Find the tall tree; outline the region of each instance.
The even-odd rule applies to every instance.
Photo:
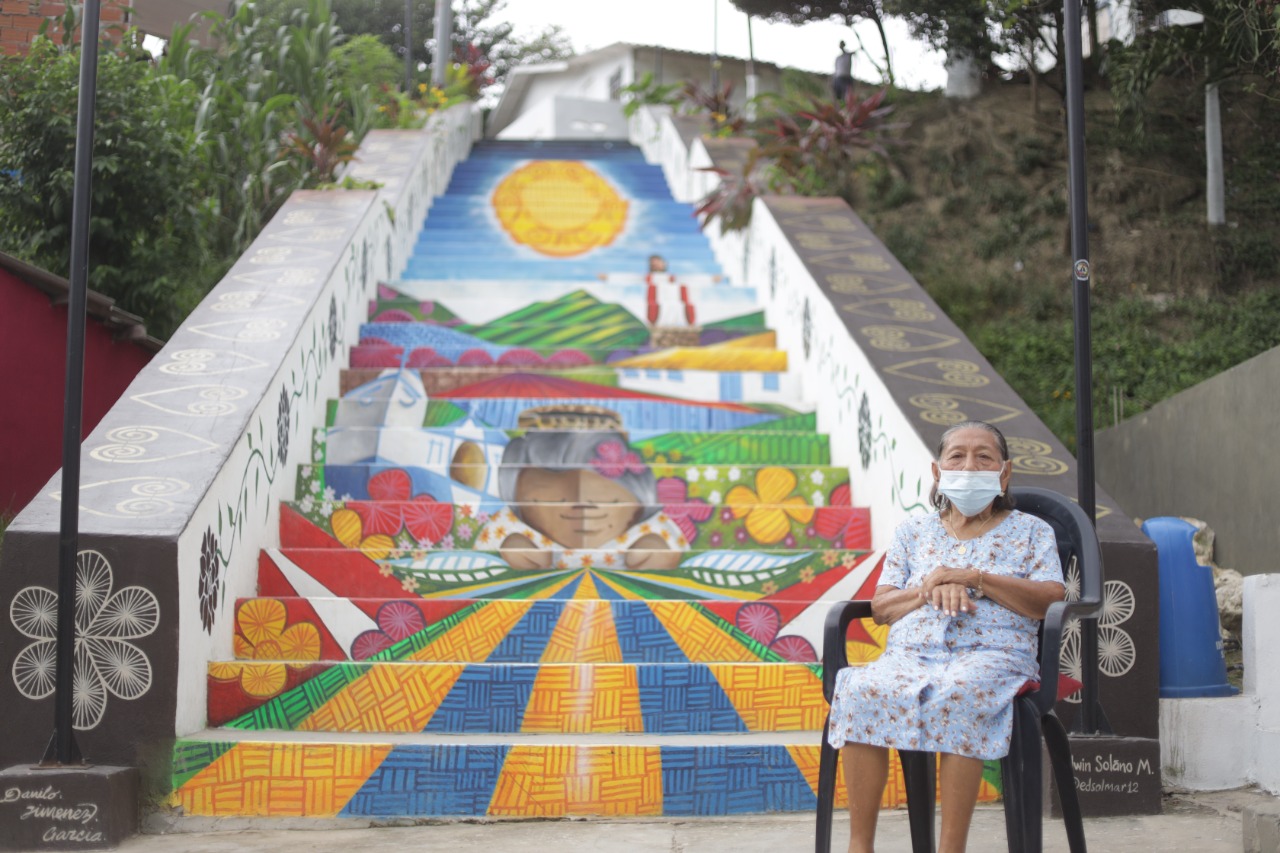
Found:
[[[884,7],[884,0],[731,0],[734,6],[745,13],[772,21],[800,25],[811,22],[838,19],[851,29],[859,19],[872,21],[879,34],[884,56],[883,74],[886,82],[892,85],[894,81],[891,56],[884,23],[887,14]]]
[[[1114,51],[1110,58],[1112,91],[1121,123],[1136,139],[1144,136],[1146,99],[1150,88],[1163,77],[1185,77],[1213,85],[1234,77],[1255,77],[1280,83],[1280,1],[1266,0],[1244,3],[1235,0],[1148,0],[1138,7],[1143,30],[1130,46]],[[1192,25],[1169,25],[1168,12],[1175,8],[1198,14],[1203,19]]]
[[[90,287],[117,300],[122,308],[143,316],[151,333],[165,338],[203,295],[192,275],[208,261],[209,210],[202,196],[201,161],[194,150],[195,98],[175,80],[154,74],[146,57],[127,45],[104,45],[99,59],[90,243]],[[80,53],[77,45],[59,46],[40,36],[25,57],[0,58],[0,244],[4,250],[59,275],[69,276],[70,229]]]
[[[524,39],[514,36],[512,25],[499,19],[508,0],[453,0],[453,27],[451,35],[451,57],[460,62],[472,47],[490,62],[490,72],[494,80],[502,80],[513,65],[525,61],[542,61],[572,56],[572,48],[560,27],[550,24],[532,38]],[[330,0],[336,25],[348,36],[372,34],[403,59],[405,46],[404,28],[406,0]],[[412,11],[410,37],[413,61],[418,68],[426,70],[433,64],[436,41],[434,30],[435,0],[409,0]],[[306,0],[257,0],[270,16],[287,20],[291,10],[305,5]]]
[[[526,39],[515,35],[513,25],[500,19],[508,0],[454,0],[454,28],[452,41],[455,58],[462,59],[467,53],[475,51],[490,62],[490,74],[495,82],[504,80],[513,66],[529,62],[542,62],[571,57],[574,52],[568,37],[559,25],[549,24],[533,36]]]

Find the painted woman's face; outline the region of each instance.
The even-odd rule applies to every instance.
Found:
[[[623,535],[633,523],[640,509],[633,494],[618,482],[589,470],[553,471],[531,467],[521,472],[517,480],[515,495],[524,523],[566,548],[599,548]]]

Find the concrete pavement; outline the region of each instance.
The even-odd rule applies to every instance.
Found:
[[[195,853],[297,853],[402,851],[409,848],[457,853],[500,850],[506,853],[782,853],[813,850],[813,816],[788,814],[737,818],[451,822],[377,826],[336,822],[150,818],[147,834],[134,837],[118,848],[129,853],[188,851]],[[1241,811],[1247,806],[1277,800],[1252,789],[1205,794],[1173,794],[1165,796],[1165,811],[1162,815],[1093,819],[1085,824],[1090,853],[1164,853],[1178,850],[1193,853],[1239,853],[1242,849]],[[1006,850],[1001,808],[979,807],[968,847],[975,853]],[[877,849],[883,853],[908,853],[910,848],[905,811],[890,811],[881,816]],[[1045,853],[1066,853],[1067,845],[1060,821],[1045,821]],[[836,839],[843,839],[847,824],[841,817],[835,826]]]

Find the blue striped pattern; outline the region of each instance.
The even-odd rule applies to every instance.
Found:
[[[466,746],[403,746],[394,749],[338,815],[342,817],[373,816],[472,816],[485,814],[510,747],[470,745]]]
[[[458,280],[477,279],[534,280],[595,280],[600,273],[625,271],[644,272],[650,253],[663,253],[674,271],[685,274],[717,274],[721,270],[689,204],[677,202],[672,197],[660,167],[645,162],[639,150],[628,145],[582,143],[569,145],[487,144],[477,147],[467,161],[457,165],[446,193],[435,200],[402,279]],[[552,258],[513,242],[503,231],[489,198],[507,174],[527,163],[538,159],[573,159],[582,161],[612,185],[629,202],[625,227],[611,244],[571,258]]]

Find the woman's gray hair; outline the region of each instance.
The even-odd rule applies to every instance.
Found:
[[[611,441],[620,444],[626,453],[633,453],[624,434],[616,431],[531,431],[509,443],[504,452],[498,478],[500,497],[523,522],[520,504],[515,499],[520,472],[528,468],[538,468],[558,472],[581,470],[597,471],[591,461],[600,458],[599,448]],[[638,472],[629,467],[613,479],[633,494],[640,506],[634,524],[647,519],[658,512],[655,476],[645,463],[643,470]]]
[[[941,437],[934,458],[939,461],[951,439],[958,431],[975,428],[985,430],[994,436],[1003,461],[1008,461],[1010,457],[1007,440],[999,429],[987,422],[972,420],[955,424],[945,430]],[[950,507],[950,501],[938,491],[938,485],[936,480],[931,489],[929,499],[932,506],[941,511]],[[1015,502],[1008,490],[995,498],[992,505],[994,510],[1013,510]]]

